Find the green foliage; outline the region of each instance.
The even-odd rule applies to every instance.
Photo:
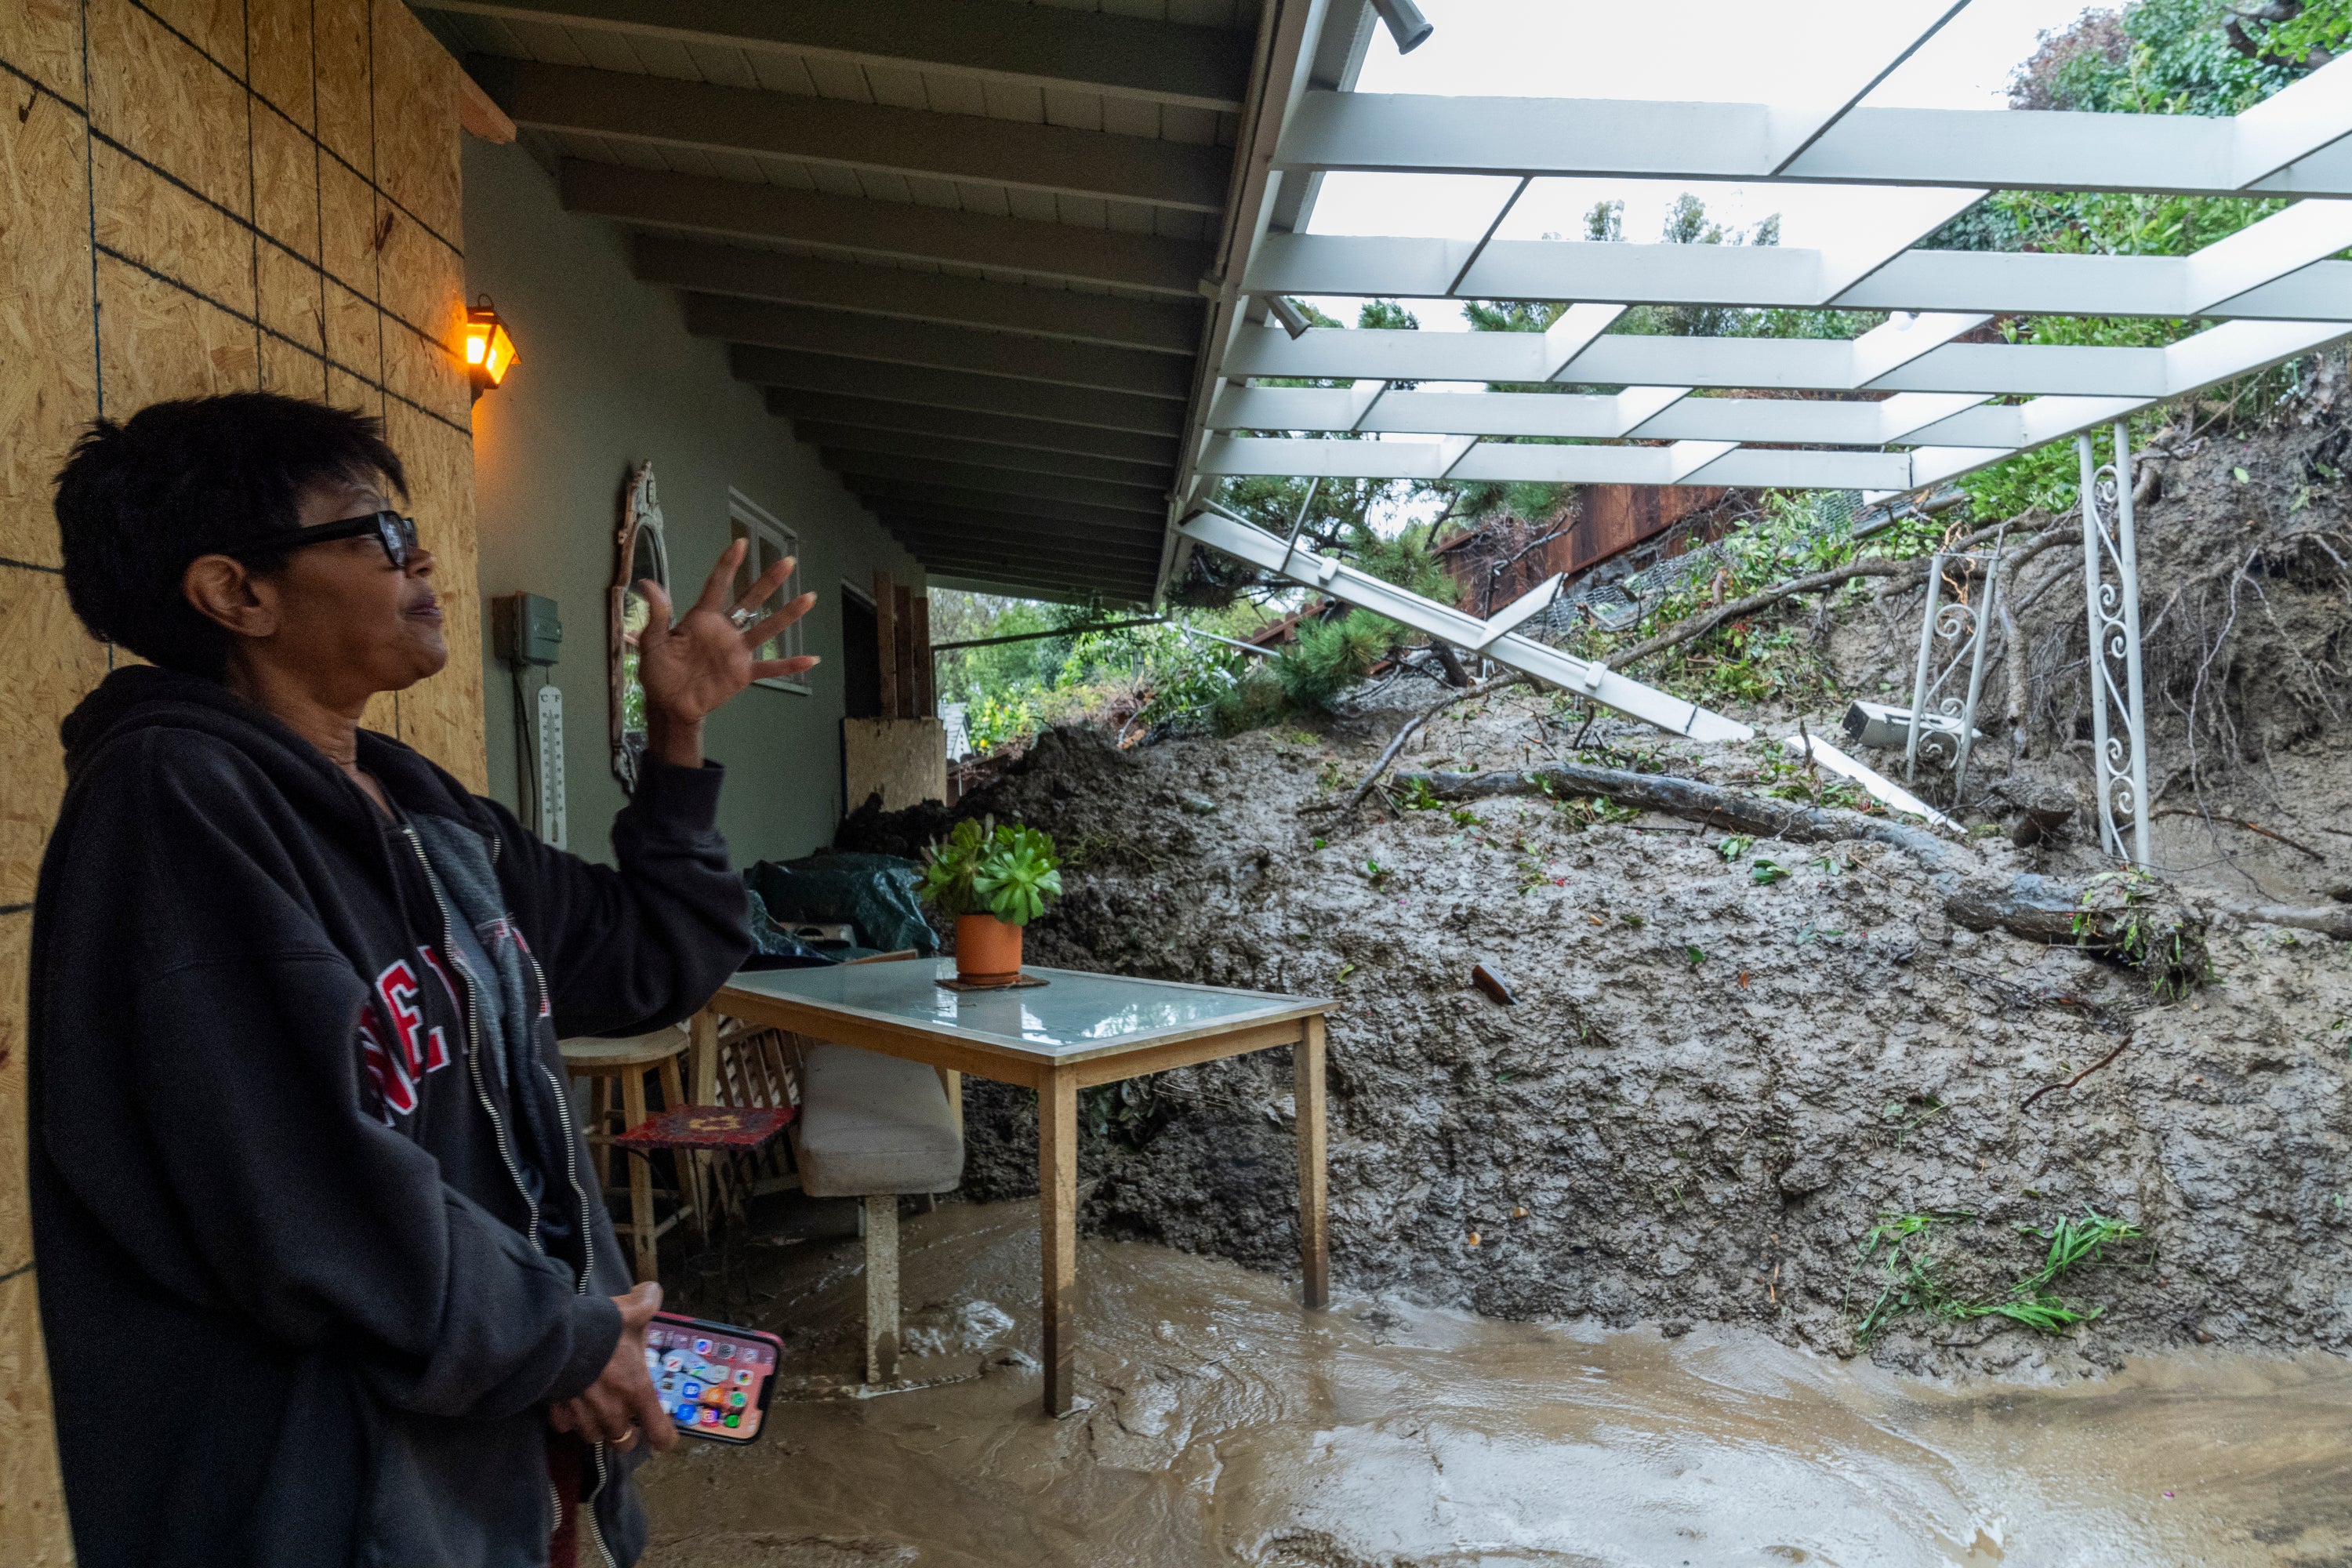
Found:
[[[1753,836],[1742,836],[1727,837],[1716,846],[1717,851],[1721,858],[1727,863],[1735,862],[1746,855],[1754,843]]]
[[[1789,869],[1768,858],[1759,858],[1750,868],[1750,880],[1757,885],[1769,886],[1787,879],[1790,874]]]
[[[2044,35],[2041,48],[2011,81],[2011,103],[2023,108],[2143,114],[2233,115],[2259,103],[2316,67],[2352,36],[2352,0],[2264,6],[2282,19],[2267,20],[2219,0],[2132,0],[2120,14],[2091,12],[2062,33]],[[2184,256],[2283,210],[2284,201],[2242,197],[2008,190],[1996,193],[1924,243],[1930,248],[1998,249],[2120,256]],[[1978,520],[2011,516],[2033,506],[2059,512],[2075,504],[2080,468],[2072,443],[2060,441],[1961,479]],[[2163,346],[2200,328],[2195,320],[2042,317],[2003,327],[2011,342],[2103,346]],[[2221,390],[2219,417],[2265,416],[2296,382],[2293,364],[2250,375]],[[2151,409],[2132,420],[2137,430],[2154,428],[2166,416]]]
[[[1405,627],[1367,610],[1352,607],[1336,616],[1302,621],[1296,640],[1272,663],[1271,677],[1289,703],[1300,710],[1319,710],[1364,677],[1372,666],[1402,646],[1407,636]],[[1456,589],[1430,549],[1427,529],[1409,529],[1387,537],[1360,521],[1346,528],[1344,548],[1361,570],[1440,603],[1452,602]]]
[[[1936,1211],[1885,1216],[1864,1235],[1861,1261],[1879,1263],[1881,1290],[1856,1323],[1856,1338],[1864,1344],[1899,1319],[1916,1311],[1939,1321],[1956,1322],[1988,1317],[2001,1317],[2039,1331],[2053,1333],[2100,1316],[2104,1308],[2074,1305],[2058,1294],[2058,1288],[2074,1270],[2102,1263],[2106,1249],[2118,1242],[2143,1238],[2143,1231],[2126,1222],[2106,1217],[2087,1207],[2080,1219],[2061,1214],[2044,1227],[2018,1226],[2020,1233],[2049,1243],[2042,1263],[1996,1297],[1970,1299],[1957,1293],[1949,1279],[1948,1266],[1930,1244],[1937,1227],[1976,1223],[1977,1216],[1962,1211]]]
[[[1026,826],[997,825],[992,816],[978,823],[968,818],[956,824],[944,840],[936,840],[925,850],[925,864],[918,886],[919,895],[950,917],[985,913],[1019,927],[1035,919],[1063,890],[1055,843],[1048,833]]]

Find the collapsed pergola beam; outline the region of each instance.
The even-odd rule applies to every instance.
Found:
[[[637,279],[696,292],[1021,332],[1049,338],[1192,356],[1199,347],[1199,305],[1148,300],[981,279],[898,267],[883,268],[653,234],[638,234],[632,247],[633,271]]]
[[[1318,555],[1236,520],[1204,510],[1186,518],[1179,527],[1184,536],[1349,604],[1365,607],[1451,647],[1477,649],[1498,663],[1673,732],[1706,742],[1751,739],[1755,732],[1746,725],[1617,673],[1600,661],[1580,658],[1383,581],[1333,556]]]
[[[767,53],[785,53],[892,68],[980,77],[1042,88],[1076,89],[1223,112],[1239,112],[1246,82],[1252,37],[1242,32],[1049,6],[980,5],[966,0],[797,0],[785,6],[761,0],[699,0],[688,6],[671,0],[433,0],[433,9]]]
[[[798,421],[811,420],[899,435],[933,436],[1044,454],[1066,454],[1171,468],[1177,458],[1177,443],[1171,437],[988,411],[771,385],[763,395],[769,414]]]
[[[1070,501],[1111,510],[1135,512],[1147,519],[1164,521],[1167,500],[1165,487],[1137,487],[1093,479],[868,452],[824,448],[820,458],[827,468],[855,479],[897,480],[1023,498]]]
[[[1027,417],[1161,437],[1174,437],[1181,431],[1183,405],[1170,401],[1133,395],[1024,382],[1004,376],[891,364],[839,356],[736,345],[729,353],[735,378],[764,386]]]
[[[518,125],[699,153],[742,153],[912,177],[968,182],[1213,214],[1222,208],[1229,155],[1214,147],[1059,126],[955,114],[478,55],[467,58],[467,69]]]
[[[1852,108],[1792,159],[1784,158],[1775,123],[1790,112],[1773,104],[1308,92],[1286,127],[1274,163],[1288,175],[1345,171],[1824,183],[2196,195],[2352,196],[2352,70],[2340,59],[2234,118],[2023,110]]]
[[[776,185],[567,159],[561,167],[560,194],[564,208],[642,226],[769,242],[789,242],[905,261],[944,263],[1012,272],[1055,281],[1117,286],[1189,299],[1210,261],[1209,248],[1195,242],[895,202],[876,201]]]
[[[714,295],[688,294],[683,302],[686,325],[691,334],[739,343],[931,369],[968,371],[1003,377],[1181,401],[1189,390],[1189,365],[1171,356],[1129,349],[1045,340],[1023,335]]]
[[[803,443],[848,454],[874,454],[1109,482],[1166,493],[1173,479],[1173,467],[903,432],[801,418],[793,422],[795,437]]]

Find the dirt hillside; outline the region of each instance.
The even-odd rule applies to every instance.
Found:
[[[2126,1349],[2193,1342],[2352,1348],[2347,1151],[2352,948],[2229,912],[2250,899],[2312,904],[2352,879],[2352,795],[2337,731],[2348,608],[2342,426],[2333,407],[2260,443],[2183,443],[2141,514],[2158,801],[2159,857],[2203,932],[2210,979],[2174,996],[2115,960],[1956,924],[1925,866],[1885,844],[1739,843],[1678,817],[1533,795],[1339,816],[1328,810],[1436,687],[1398,683],[1334,719],[1119,752],[1092,731],[1055,731],[963,806],[1048,827],[1068,854],[1068,897],[1029,931],[1033,962],[1331,997],[1332,1249],[1341,1283],[1510,1317],[1591,1315],[1612,1324],[1747,1321],[1808,1346],[1927,1372],[2109,1367]],[[1085,1226],[1286,1270],[1295,1256],[1288,1062],[1264,1058],[1175,1072],[1086,1100]],[[1571,756],[1761,791],[1808,787],[1776,743],[1798,718],[1828,733],[1851,696],[1907,679],[1919,595],[1802,608],[1835,689],[1746,712],[1773,740],[1706,749],[1603,716],[1590,727],[1564,695],[1511,691],[1443,717],[1413,743],[1403,766],[1478,773]],[[2010,721],[2005,658],[1990,679],[1983,795],[1964,811],[1971,876],[2112,874],[2080,809],[2030,848],[2011,844],[2021,802],[2087,802],[2079,545],[2046,550],[2020,578],[2018,713]],[[1034,1118],[1024,1092],[971,1085],[967,1193],[985,1199],[1034,1191]],[[848,822],[844,845],[914,853],[949,817],[937,808]],[[1470,983],[1482,960],[1514,983],[1517,1005],[1496,1004]],[[2053,1246],[2087,1247],[2072,1268],[2053,1268]]]

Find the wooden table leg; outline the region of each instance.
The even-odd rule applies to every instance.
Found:
[[[1045,1412],[1055,1417],[1072,1409],[1075,1352],[1074,1315],[1077,1133],[1076,1078],[1072,1072],[1056,1070],[1038,1093],[1044,1377]]]
[[[657,1278],[656,1229],[650,1162],[645,1154],[632,1152],[625,1156],[628,1169],[631,1197],[631,1237],[633,1244],[635,1278],[639,1283]],[[643,1123],[648,1114],[643,1069],[632,1066],[622,1074],[621,1084],[625,1130],[633,1130]]]
[[[1313,1310],[1328,1307],[1329,1300],[1328,1265],[1325,1021],[1320,1015],[1304,1019],[1302,1038],[1294,1047],[1295,1089],[1294,1093],[1299,1190],[1299,1229],[1303,1274],[1303,1305]]]
[[[709,1106],[719,1103],[718,1083],[719,1068],[718,1040],[720,1014],[708,1008],[697,1013],[689,1022],[686,1076],[687,1103]],[[685,1163],[692,1164],[696,1194],[716,1190],[719,1175],[713,1154],[699,1151],[685,1157]]]

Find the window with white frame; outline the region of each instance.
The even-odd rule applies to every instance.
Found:
[[[734,593],[739,600],[760,576],[780,560],[799,557],[798,536],[762,508],[730,488],[730,537],[751,542],[734,582]],[[800,657],[804,647],[804,623],[795,623],[756,650],[761,660]],[[802,593],[798,564],[776,593],[757,608],[761,615],[772,613]],[[806,694],[811,690],[804,678],[760,679],[756,684]]]

